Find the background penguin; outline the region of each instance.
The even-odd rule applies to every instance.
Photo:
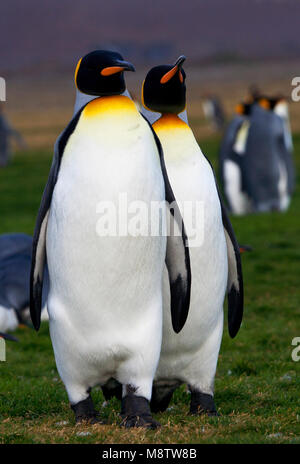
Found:
[[[236,106],[236,114],[226,129],[225,133],[222,140],[219,155],[220,177],[226,199],[231,212],[236,215],[245,214],[251,211],[251,204],[250,199],[245,190],[244,170],[243,163],[249,127],[249,117],[251,110],[251,104],[242,103]]]
[[[289,206],[290,200],[295,188],[295,170],[293,160],[293,145],[287,100],[281,96],[269,99],[271,109],[276,115],[280,117],[283,125],[283,141],[281,138],[281,148],[280,152],[281,164],[281,171],[280,188],[282,192],[281,195],[281,210],[285,210]]]
[[[220,157],[221,178],[225,196],[233,214],[245,214],[250,212],[283,211],[288,208],[294,187],[294,172],[292,156],[292,147],[291,136],[288,122],[276,114],[275,109],[278,99],[259,96],[252,104],[238,106],[243,116],[235,117],[226,132],[221,145]]]
[[[0,236],[0,331],[13,331],[17,328],[19,324],[27,324],[30,320],[29,309],[30,291],[29,286],[30,276],[32,245],[32,237],[25,234],[14,234],[4,234]],[[42,303],[43,307],[42,314],[42,320],[47,320],[48,316],[46,308],[46,304],[49,287],[48,271],[46,264],[45,273],[45,283],[43,291]]]
[[[190,413],[195,414],[205,413],[215,416],[216,410],[213,399],[214,380],[223,327],[223,302],[227,288],[229,304],[228,324],[231,338],[237,334],[242,320],[243,308],[243,282],[239,248],[226,212],[220,200],[212,168],[200,149],[189,126],[179,119],[177,115],[186,105],[185,73],[182,67],[185,57],[181,56],[173,66],[165,65],[152,68],[147,74],[143,87],[143,103],[148,108],[163,114],[153,127],[161,142],[164,151],[167,170],[180,208],[185,201],[193,202],[193,207],[198,201],[204,205],[204,222],[196,226],[203,229],[203,243],[198,246],[190,246],[190,253],[192,276],[191,302],[188,320],[180,334],[174,336],[171,329],[171,319],[168,311],[169,303],[169,291],[166,280],[164,280],[164,313],[162,349],[158,368],[155,376],[151,406],[153,411],[161,411],[166,409],[174,390],[182,383],[187,383],[191,394]],[[189,240],[192,234],[190,226],[191,222],[183,215]]]
[[[30,254],[32,247],[32,237],[29,235],[21,233],[9,233],[0,235],[0,260],[12,256],[16,254],[25,252]]]
[[[202,101],[203,112],[207,120],[210,121],[212,127],[215,131],[219,131],[223,130],[224,126],[225,126],[226,118],[223,106],[219,98],[215,95],[208,94],[203,96]]]
[[[246,190],[252,202],[252,207],[254,212],[280,211],[285,210],[288,206],[289,202],[288,185],[288,177],[284,161],[288,156],[287,149],[285,143],[284,127],[281,118],[271,110],[269,101],[262,97],[258,102],[253,104],[249,118],[249,129],[243,163],[245,184]]]
[[[133,65],[123,60],[121,54],[105,51],[94,51],[79,60],[75,74],[75,83],[80,91],[89,95],[101,96],[80,109],[57,141],[51,170],[38,215],[34,238],[31,277],[31,316],[35,328],[39,329],[44,261],[47,253],[50,281],[48,308],[50,320],[50,332],[58,370],[65,385],[77,421],[86,420],[93,422],[99,420],[90,395],[91,388],[96,385],[103,385],[113,377],[123,385],[122,416],[127,427],[144,426],[153,428],[158,425],[151,416],[149,405],[153,378],[158,361],[161,343],[162,307],[161,281],[166,251],[165,236],[112,236],[99,237],[96,232],[96,208],[100,201],[111,201],[117,208],[118,194],[127,192],[129,202],[133,200],[144,201],[149,208],[151,201],[174,201],[174,196],[167,177],[161,147],[151,127],[129,98],[121,95],[125,90],[123,71],[134,71]],[[184,325],[189,307],[190,279],[189,257],[184,231],[180,237],[168,237],[167,258],[171,291],[171,307],[173,328],[178,332]],[[153,225],[160,225],[165,230],[164,213]]]

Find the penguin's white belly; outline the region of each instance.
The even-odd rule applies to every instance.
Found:
[[[159,342],[161,335],[161,274],[164,263],[166,241],[165,237],[119,235],[119,199],[120,192],[126,194],[128,202],[139,200],[149,205],[152,200],[162,201],[164,197],[164,186],[157,149],[151,133],[138,112],[136,117],[128,118],[125,123],[117,118],[112,131],[112,122],[97,120],[97,129],[89,122],[88,127],[80,120],[65,149],[58,179],[53,195],[47,230],[47,255],[50,279],[50,291],[48,301],[51,333],[57,364],[63,378],[72,376],[71,372],[64,373],[66,363],[82,368],[82,376],[88,377],[89,384],[102,383],[116,374],[119,363],[138,350],[156,331]],[[116,213],[117,223],[116,236],[99,236],[99,221],[105,205]],[[110,225],[114,223],[114,213],[109,213]]]
[[[223,303],[227,283],[228,271],[227,251],[222,221],[220,204],[215,184],[213,173],[207,161],[202,154],[198,144],[192,140],[185,144],[173,137],[172,142],[159,135],[162,141],[169,178],[184,219],[190,244],[195,236],[195,232],[191,227],[183,210],[184,202],[192,202],[194,212],[198,201],[203,214],[199,216],[197,226],[202,242],[200,246],[190,247],[190,253],[192,277],[191,302],[187,321],[182,331],[177,336],[172,330],[169,306],[170,297],[166,271],[164,277],[164,313],[162,350],[158,369],[156,375],[156,379],[178,379],[197,383],[197,370],[194,365],[202,362],[214,364],[213,358],[218,355],[222,335],[223,321]],[[194,216],[193,228],[195,228],[197,220]],[[206,384],[211,384],[209,379]]]
[[[17,329],[19,323],[15,312],[13,308],[9,308],[9,309],[0,305],[0,332],[2,332],[13,331]]]
[[[282,161],[279,161],[279,169],[280,175],[279,177],[278,188],[280,203],[280,209],[281,211],[285,211],[288,209],[290,201],[290,197],[288,193],[288,175],[287,170],[285,166]]]
[[[224,160],[224,172],[225,192],[229,202],[232,212],[237,215],[241,215],[249,213],[251,210],[251,205],[249,197],[242,191],[242,177],[240,167],[234,162],[230,160]]]

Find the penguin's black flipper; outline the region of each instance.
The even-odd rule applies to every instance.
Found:
[[[145,116],[141,113],[143,117],[147,122],[152,131],[159,153],[161,165],[165,186],[165,196],[168,207],[167,215],[169,215],[170,223],[170,231],[167,242],[166,264],[168,271],[170,284],[171,308],[172,325],[175,332],[179,333],[183,328],[187,318],[190,304],[191,284],[191,272],[189,250],[188,245],[188,241],[180,211],[175,198],[168,176],[165,164],[162,146],[159,139],[151,125]],[[171,233],[176,231],[180,231],[180,233]]]
[[[240,248],[235,236],[229,217],[220,195],[219,196],[222,213],[222,218],[227,246],[228,262],[228,282],[227,286],[228,300],[228,328],[230,337],[234,338],[238,332],[242,321],[243,315],[244,298],[242,269],[240,252]]]
[[[30,313],[33,325],[36,330],[39,330],[41,319],[43,282],[46,257],[46,236],[48,217],[52,199],[53,192],[57,181],[63,153],[69,138],[75,129],[83,109],[81,108],[58,138],[55,144],[53,160],[48,179],[42,198],[37,218],[33,239],[31,267],[30,278]]]
[[[9,334],[4,333],[0,332],[0,338],[2,338],[6,340],[11,341],[18,342],[19,340],[15,337]]]
[[[221,208],[222,215],[222,219],[226,241],[228,260],[228,281],[227,285],[228,303],[228,328],[230,337],[233,338],[237,335],[242,321],[243,316],[244,300],[243,280],[241,260],[240,247],[235,236],[226,208],[224,204],[215,177],[215,182]],[[214,172],[212,165],[208,158],[204,155],[210,165],[214,174]]]

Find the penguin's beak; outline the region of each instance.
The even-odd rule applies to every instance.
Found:
[[[101,75],[104,76],[108,76],[121,72],[126,71],[130,71],[134,72],[135,70],[134,66],[129,62],[128,62],[121,60],[117,60],[119,61],[115,62],[115,66],[112,66],[104,68],[101,71]]]
[[[180,69],[181,69],[183,63],[186,59],[187,58],[183,55],[181,55],[176,61],[172,69],[162,76],[160,83],[163,84],[167,83],[173,77],[173,75],[174,77],[179,70],[179,77],[182,84],[183,82],[183,77]]]
[[[175,67],[176,65],[179,69],[181,68],[183,64],[186,59],[187,58],[183,55],[179,56],[179,57],[174,64]]]

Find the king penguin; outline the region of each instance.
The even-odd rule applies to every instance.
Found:
[[[228,125],[222,140],[219,153],[220,177],[226,199],[231,212],[236,215],[246,214],[251,212],[251,201],[245,189],[244,166],[244,158],[250,123],[249,118],[251,110],[251,104],[245,103],[241,103],[236,106],[236,114]]]
[[[286,162],[289,158],[285,141],[285,131],[282,119],[272,111],[270,102],[268,98],[262,97],[252,104],[251,111],[249,118],[249,128],[243,162],[245,185],[246,192],[251,200],[252,206],[252,211],[257,212],[281,211],[286,210],[289,204],[288,183],[288,172],[286,168]]]
[[[283,136],[280,140],[279,150],[280,150],[279,156],[280,160],[280,178],[279,182],[280,200],[280,210],[285,211],[288,207],[295,188],[295,171],[293,159],[293,143],[290,122],[288,104],[287,100],[283,96],[278,96],[269,99],[270,107],[274,114],[279,117],[282,123],[283,131]]]
[[[151,202],[166,202],[171,205],[175,200],[167,175],[160,143],[151,126],[137,110],[132,100],[122,94],[125,90],[124,71],[134,71],[133,65],[125,61],[119,53],[96,49],[79,60],[75,73],[75,84],[81,93],[98,97],[80,108],[55,144],[53,161],[37,219],[33,243],[30,310],[34,326],[38,331],[40,324],[41,301],[44,262],[47,257],[50,283],[48,303],[50,334],[58,370],[68,393],[69,400],[77,422],[88,421],[93,423],[101,420],[95,409],[90,393],[94,385],[104,385],[113,378],[122,385],[122,412],[123,426],[156,428],[159,424],[152,418],[149,403],[151,396],[153,379],[159,358],[162,332],[162,279],[165,259],[168,266],[171,297],[172,324],[176,333],[182,329],[188,314],[191,279],[188,247],[183,225],[181,236],[166,236],[166,208],[158,215],[153,217],[151,226],[163,232],[154,236],[148,234],[132,235],[126,230],[119,234],[99,233],[97,211],[109,202],[120,214],[119,195],[126,192],[128,203],[140,201],[150,209]]]
[[[226,289],[228,293],[228,317],[229,333],[232,338],[237,334],[242,320],[243,308],[243,281],[239,248],[231,225],[219,195],[211,165],[201,151],[190,127],[178,118],[178,113],[185,108],[186,100],[185,72],[182,67],[185,57],[181,55],[174,65],[163,65],[152,68],[148,73],[142,86],[142,102],[149,109],[161,113],[161,117],[154,123],[153,127],[160,140],[163,148],[168,175],[184,220],[189,241],[192,277],[191,300],[188,320],[182,331],[176,337],[172,332],[171,320],[168,310],[170,296],[166,273],[164,281],[164,312],[162,349],[158,368],[155,375],[151,405],[153,411],[162,411],[166,409],[174,391],[181,384],[186,383],[191,393],[190,413],[213,415],[217,414],[213,398],[214,392],[214,380],[223,329],[223,305]],[[196,223],[198,230],[202,230],[202,242],[193,246],[190,241],[193,234],[191,226],[193,222],[197,204],[203,205],[204,213]],[[183,209],[185,202],[191,203],[193,207],[190,220]]]

